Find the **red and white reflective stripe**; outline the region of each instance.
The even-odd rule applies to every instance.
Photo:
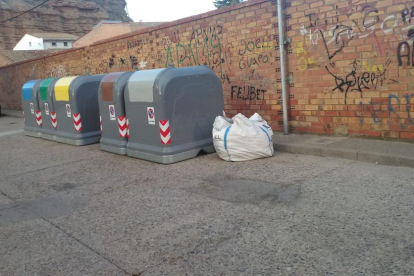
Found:
[[[223,110],[223,115],[225,118],[226,114],[226,113],[224,109]]]
[[[25,115],[24,117],[25,114],[23,110],[23,118],[25,123]]]
[[[81,117],[80,113],[74,113],[73,116],[74,120],[74,124],[75,130],[79,132],[83,130],[82,128]]]
[[[127,137],[129,140],[130,136],[129,121],[128,117],[126,121],[127,129]]]
[[[160,134],[161,140],[161,144],[171,144],[171,136],[170,132],[169,121],[167,120],[160,120],[159,122]]]
[[[103,132],[102,122],[102,118],[100,115],[100,129],[101,135]]]
[[[55,128],[56,130],[57,126],[57,119],[56,112],[51,112],[51,119],[53,128]]]
[[[38,126],[42,126],[42,120],[41,111],[36,111],[35,114],[36,118],[36,122]]]
[[[122,137],[126,137],[127,135],[127,120],[126,116],[118,116],[118,124],[119,136]]]

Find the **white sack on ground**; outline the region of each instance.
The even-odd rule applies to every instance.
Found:
[[[272,140],[273,132],[267,122],[261,118],[259,114],[255,113],[250,119],[241,114],[238,114],[231,119],[220,116],[216,117],[213,129],[213,140],[216,151],[221,159],[228,161],[244,161],[273,156],[273,142]]]
[[[257,113],[256,113],[250,117],[249,120],[250,120],[260,123],[263,128],[268,132],[269,136],[273,139],[273,131],[272,129],[264,119]],[[273,142],[272,144],[272,150],[273,148]]]

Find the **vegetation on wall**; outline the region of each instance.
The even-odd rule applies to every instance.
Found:
[[[217,8],[221,8],[229,6],[235,4],[243,2],[243,0],[215,0],[217,1],[213,1],[214,6]]]

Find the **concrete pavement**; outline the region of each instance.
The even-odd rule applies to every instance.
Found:
[[[271,158],[239,163],[230,163],[220,160],[216,154],[203,155],[191,160],[167,166],[103,152],[96,145],[76,147],[29,137],[17,133],[0,136],[0,275],[411,275],[414,270],[414,169],[405,167],[393,167],[337,158],[280,153]],[[21,129],[21,118],[0,117],[0,133]]]
[[[396,166],[401,166],[414,167],[414,141],[392,141],[368,139],[352,137],[321,136],[306,134],[294,134],[284,135],[281,133],[275,133],[274,138],[274,146],[276,151],[300,154],[307,154],[319,156],[327,156],[367,162]]]
[[[0,116],[0,135],[4,136],[8,134],[8,132],[22,132],[23,130],[24,124],[23,119],[23,115],[22,111],[8,110],[2,110],[2,114]]]

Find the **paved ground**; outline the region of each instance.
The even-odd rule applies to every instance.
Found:
[[[229,163],[222,161],[214,154],[201,156],[195,159],[167,166],[101,152],[98,145],[75,147],[10,133],[22,127],[21,118],[1,117],[0,122],[0,275],[414,275],[414,168],[393,167],[332,158],[278,153],[273,158],[241,163]]]
[[[281,133],[275,133],[274,142],[275,149],[282,152],[306,154],[329,157],[337,157],[346,159],[377,163],[385,165],[402,166],[410,167],[414,168],[414,140],[391,141],[370,139],[366,139],[354,137],[323,136],[308,134],[296,134],[284,135]]]

